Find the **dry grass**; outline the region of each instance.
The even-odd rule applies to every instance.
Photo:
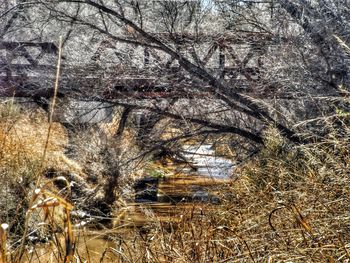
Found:
[[[349,176],[350,154],[349,130],[343,121],[339,127],[331,132],[322,142],[300,146],[291,146],[272,128],[265,132],[265,148],[252,160],[236,170],[239,176],[231,181],[221,190],[221,205],[197,204],[175,208],[177,220],[166,220],[166,215],[159,210],[145,210],[148,222],[140,228],[125,230],[124,224],[133,224],[127,221],[126,207],[117,214],[115,228],[99,231],[98,235],[108,238],[108,245],[93,247],[85,230],[73,229],[70,214],[72,207],[62,196],[53,192],[52,181],[44,181],[35,193],[32,207],[22,206],[21,211],[30,215],[34,219],[30,224],[35,228],[52,233],[53,239],[50,246],[31,246],[28,242],[27,249],[22,257],[22,262],[83,262],[157,262],[350,262],[350,180]],[[1,116],[0,141],[0,164],[2,180],[12,182],[11,186],[32,187],[37,174],[38,163],[42,156],[49,124],[43,114],[19,114],[16,109]],[[80,171],[80,167],[61,154],[67,141],[66,133],[59,124],[53,124],[47,151],[47,167],[60,166]],[[0,249],[2,262],[19,262],[15,246],[6,247],[7,238],[5,229],[0,228]],[[8,233],[15,231],[15,226],[24,218],[14,217],[11,222],[2,217],[3,223],[9,223]],[[27,184],[20,183],[26,174]],[[26,191],[22,197],[28,198]],[[104,238],[98,238],[96,244]],[[14,207],[11,213],[19,208]]]
[[[0,216],[1,222],[9,225],[8,229],[9,233],[10,243],[17,247],[24,230],[25,215],[29,215],[30,231],[43,232],[44,227],[36,226],[39,222],[43,224],[46,220],[55,221],[50,219],[52,212],[44,211],[49,206],[59,206],[64,203],[64,199],[54,195],[51,199],[59,200],[60,205],[55,204],[46,204],[45,200],[50,193],[50,189],[54,189],[50,183],[49,184],[44,180],[40,180],[38,187],[35,183],[38,178],[47,167],[53,167],[60,168],[66,164],[61,159],[66,159],[63,154],[68,140],[66,131],[60,124],[56,123],[52,124],[49,141],[46,145],[49,124],[46,114],[38,109],[30,111],[22,111],[19,106],[10,102],[0,104],[1,111],[0,116],[0,177],[2,183],[0,187]],[[6,245],[3,242],[8,241],[3,229],[1,229],[1,250],[3,254],[1,263],[9,257],[4,257]],[[37,201],[40,199],[43,204],[39,205],[42,209],[38,211],[30,207],[30,200]],[[44,188],[40,195],[36,196],[30,196],[35,187]],[[43,164],[41,164],[43,153],[46,146],[48,156]],[[46,232],[49,227],[45,226],[46,234],[53,231]],[[12,254],[12,262],[16,262]]]
[[[132,241],[125,240],[116,242],[117,246],[108,250],[114,257],[115,262],[259,262],[350,262],[350,202],[349,195],[350,179],[348,174],[350,155],[349,150],[348,131],[345,126],[346,136],[336,138],[331,135],[322,143],[293,147],[287,144],[273,128],[266,133],[266,147],[257,158],[244,166],[239,177],[230,183],[230,190],[222,194],[223,204],[219,206],[195,205],[190,209],[184,209],[178,213],[180,223],[172,224],[159,221],[160,215],[150,213],[150,223],[137,233]]]
[[[350,262],[350,223],[349,180],[348,173],[350,153],[347,136],[337,137],[336,141],[332,134],[322,143],[296,147],[286,143],[273,128],[266,133],[266,147],[260,155],[240,169],[241,176],[226,185],[222,196],[223,203],[219,205],[196,204],[184,206],[165,207],[161,209],[145,210],[147,222],[143,227],[129,230],[126,235],[123,224],[133,225],[132,221],[128,222],[124,209],[120,209],[120,216],[116,215],[116,220],[123,218],[122,225],[116,224],[114,229],[99,231],[98,234],[108,238],[108,245],[91,248],[90,242],[99,244],[103,238],[91,239],[86,240],[86,246],[95,252],[93,259],[82,252],[83,248],[76,250],[77,254],[84,255],[79,259],[91,262]],[[167,213],[178,220],[168,220],[163,212],[167,209],[173,209]],[[348,132],[345,127],[344,132]]]
[[[14,160],[22,161],[19,159],[28,160],[38,160],[42,157],[49,124],[44,113],[39,111],[29,114],[19,114],[17,118],[15,119],[6,118],[0,119],[0,140],[1,146],[0,153],[2,166],[6,166],[9,161],[13,164]],[[47,148],[51,155],[64,152],[64,149],[68,142],[67,134],[64,128],[58,123],[53,123],[50,140]]]

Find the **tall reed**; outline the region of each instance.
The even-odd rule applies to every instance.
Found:
[[[42,158],[40,164],[40,168],[37,172],[37,178],[34,191],[41,191],[40,185],[42,182],[42,176],[44,164],[46,157],[52,128],[53,118],[54,111],[56,102],[59,83],[61,65],[62,49],[62,36],[60,36],[59,41],[58,55],[56,75],[55,83],[54,88],[54,93],[50,109],[49,124],[46,141],[44,146]],[[25,250],[25,244],[29,226],[29,218],[31,214],[27,212],[24,226],[24,230],[22,240],[19,249],[18,257],[18,261],[21,261],[21,259]],[[33,207],[35,200],[38,194],[34,192],[30,200],[29,205],[30,208]]]

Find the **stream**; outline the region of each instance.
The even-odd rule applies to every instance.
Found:
[[[220,204],[220,194],[223,195],[223,189],[232,175],[234,166],[230,160],[216,155],[212,145],[206,144],[201,145],[184,145],[182,154],[189,163],[170,165],[174,169],[174,173],[170,176],[166,176],[163,178],[147,177],[143,178],[135,184],[135,203],[130,204],[130,209],[128,212],[128,220],[135,226],[140,226],[144,224],[148,221],[149,217],[144,215],[146,210],[161,221],[170,222],[177,221],[177,217],[186,210],[186,207],[205,203],[215,205]]]
[[[227,179],[232,175],[233,171],[233,166],[232,161],[222,157],[216,155],[215,151],[210,144],[204,144],[202,145],[187,145],[183,147],[184,151],[184,157],[190,161],[197,170],[197,175],[208,177],[220,179]]]
[[[142,227],[151,224],[157,224],[168,225],[172,228],[174,223],[179,223],[184,215],[201,216],[202,209],[215,209],[216,205],[221,204],[220,195],[223,195],[232,175],[234,166],[231,161],[220,156],[216,156],[215,151],[212,146],[208,144],[202,145],[187,145],[183,146],[183,155],[188,162],[180,163],[163,164],[163,169],[169,168],[173,171],[170,175],[159,178],[150,176],[140,179],[135,185],[135,198],[134,202],[127,203],[125,207],[119,209],[113,218],[113,227],[100,230],[95,230],[83,227],[76,227],[74,231],[76,238],[76,248],[82,257],[88,259],[88,262],[100,262],[101,258],[104,257],[103,262],[115,262],[115,256],[111,253],[106,253],[106,251],[115,250],[117,240],[111,240],[111,238],[120,236],[121,240],[133,240],[133,229],[141,231]],[[51,244],[46,244],[35,248],[35,252],[28,252],[22,262],[44,262],[42,259],[48,259],[45,262],[53,262],[52,255],[54,254],[49,253],[52,248]],[[40,260],[27,260],[35,254]]]

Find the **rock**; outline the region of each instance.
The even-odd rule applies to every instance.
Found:
[[[157,202],[158,200],[157,196],[158,190],[159,178],[149,177],[144,177],[139,180],[134,184],[135,196],[135,202],[143,203],[144,202]]]

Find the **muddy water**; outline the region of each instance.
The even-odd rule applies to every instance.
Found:
[[[145,183],[145,187],[151,187],[153,198],[149,200],[143,198],[142,202],[130,202],[123,208],[119,210],[115,216],[112,228],[94,231],[80,228],[75,228],[76,246],[76,250],[81,258],[85,260],[84,262],[116,262],[117,257],[117,242],[124,242],[128,240],[132,243],[135,236],[134,230],[139,231],[144,226],[151,224],[170,224],[180,222],[182,217],[190,213],[194,216],[201,216],[203,205],[212,204],[204,209],[215,209],[216,205],[220,204],[220,194],[225,191],[225,188],[233,171],[233,164],[228,160],[221,157],[215,156],[215,152],[210,145],[203,145],[199,146],[191,145],[183,147],[183,155],[190,163],[175,163],[163,164],[163,168],[172,171],[171,175],[163,178],[153,178]],[[31,253],[27,253],[23,262],[57,262],[57,252],[55,252],[55,245],[47,244],[47,245],[36,247]],[[63,248],[64,247],[63,240],[61,240]]]
[[[174,175],[168,178],[166,178],[159,184],[158,202],[168,202],[172,203],[187,202],[202,202],[218,204],[220,200],[216,193],[218,188],[227,182],[233,171],[232,161],[215,155],[215,151],[213,150],[211,145],[186,145],[184,148],[183,155],[189,162],[189,164],[181,165],[178,166]]]
[[[215,152],[211,145],[187,145],[183,147],[183,156],[190,162],[181,164],[172,164],[164,165],[173,169],[173,175],[160,179],[155,184],[154,180],[150,180],[149,188],[142,191],[150,190],[152,197],[147,200],[147,198],[129,205],[128,211],[126,214],[126,220],[137,226],[141,226],[151,220],[155,219],[166,222],[175,222],[179,220],[180,216],[191,208],[204,204],[220,204],[220,197],[229,180],[233,172],[233,165],[231,161],[222,157],[215,155]]]
[[[86,260],[81,262],[99,262],[104,252],[110,248],[114,247],[114,244],[99,233],[84,233],[83,235],[79,234],[77,235],[75,251],[78,251],[80,257]],[[63,262],[64,249],[63,251],[64,245],[64,240],[61,236],[58,242],[59,242],[60,246],[63,253],[58,252],[57,245],[52,242],[44,245],[38,245],[34,247],[28,247],[27,251],[22,258],[21,262],[25,263],[30,262],[30,263],[49,262]],[[113,256],[107,255],[104,262],[113,262]],[[74,262],[80,262],[79,259],[74,258]]]

